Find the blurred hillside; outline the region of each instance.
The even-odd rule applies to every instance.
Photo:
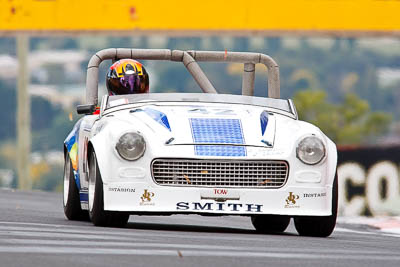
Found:
[[[399,124],[400,104],[400,39],[274,38],[212,37],[196,38],[138,37],[81,37],[75,38],[31,38],[30,46],[29,67],[31,72],[29,92],[31,97],[32,135],[32,174],[35,189],[54,190],[60,186],[62,173],[62,143],[78,118],[74,106],[84,100],[85,92],[86,66],[92,54],[99,50],[110,47],[159,48],[180,49],[244,51],[262,52],[273,57],[280,64],[281,84],[281,97],[294,99],[299,110],[300,118],[315,123],[339,144],[368,144],[400,142],[400,128]],[[15,167],[15,145],[16,79],[18,72],[14,38],[0,37],[0,105],[4,111],[0,113],[0,182],[7,186],[15,186],[13,175]],[[150,92],[201,92],[182,64],[171,62],[144,62],[150,77]],[[238,64],[204,63],[200,65],[220,93],[241,94],[242,65]],[[257,71],[255,95],[266,96],[266,70],[260,67]],[[104,77],[109,64],[101,64],[99,84],[104,95]]]

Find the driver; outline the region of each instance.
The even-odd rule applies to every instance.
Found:
[[[135,60],[131,59],[121,59],[113,64],[109,69],[106,76],[106,84],[109,95],[138,94],[137,93],[149,93],[149,77],[143,65],[139,62]]]

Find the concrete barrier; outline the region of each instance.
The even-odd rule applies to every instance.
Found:
[[[393,145],[391,146],[372,146],[364,147],[360,146],[354,147],[338,147],[338,161],[339,201],[339,215],[348,216],[368,215],[372,216],[387,215],[400,215],[400,181],[399,177],[400,161],[400,145]]]

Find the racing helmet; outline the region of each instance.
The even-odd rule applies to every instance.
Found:
[[[121,95],[125,94],[148,93],[149,91],[149,77],[143,65],[139,62],[135,60],[131,59],[121,59],[113,64],[109,69],[106,76],[106,85],[109,95]]]

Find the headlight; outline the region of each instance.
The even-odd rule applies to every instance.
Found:
[[[140,134],[129,132],[131,133],[126,133],[121,136],[118,141],[116,145],[116,149],[119,155],[123,158],[131,161],[136,160],[141,157],[144,153],[146,148],[146,144],[144,139]]]
[[[325,155],[325,149],[324,145],[320,139],[314,136],[308,136],[301,140],[296,149],[297,156],[302,162],[306,164],[313,165],[318,163],[322,160]]]

